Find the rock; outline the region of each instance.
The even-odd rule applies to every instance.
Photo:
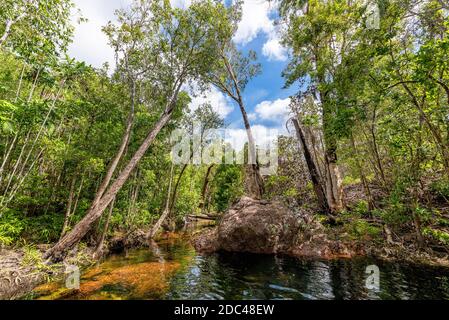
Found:
[[[193,243],[196,250],[203,253],[209,253],[219,251],[260,253],[265,254],[285,254],[305,258],[325,259],[348,258],[362,253],[363,249],[349,247],[342,242],[328,239],[325,228],[309,212],[294,212],[284,206],[279,202],[271,202],[243,197],[226,212],[217,227],[207,231],[194,238]]]
[[[271,254],[272,253],[286,253],[297,242],[300,231],[300,220],[298,215],[285,207],[279,202],[271,202],[243,197],[226,212],[216,228],[209,231],[201,235],[194,240],[194,245],[197,250],[203,252],[211,252],[221,250],[233,252],[245,252]]]
[[[218,232],[217,228],[213,228],[208,230],[207,231],[200,234],[194,238],[193,243],[194,246],[197,251],[204,253],[210,253],[215,252],[220,250],[220,247],[218,239]]]

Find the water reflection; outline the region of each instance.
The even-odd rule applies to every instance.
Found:
[[[54,299],[295,299],[299,300],[310,299],[449,299],[449,269],[426,267],[406,264],[390,263],[363,258],[348,260],[324,261],[301,260],[290,257],[244,254],[221,253],[204,256],[196,254],[184,238],[161,242],[150,250],[134,250],[122,255],[112,256],[97,266],[83,273],[80,291],[69,292],[57,283],[48,284],[35,290],[33,298]],[[368,290],[365,286],[366,277],[365,268],[373,263],[380,268],[380,291]]]

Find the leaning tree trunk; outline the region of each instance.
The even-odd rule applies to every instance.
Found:
[[[115,200],[114,198],[111,203],[109,207],[109,212],[107,216],[106,221],[104,226],[103,231],[98,242],[97,247],[94,254],[94,257],[100,257],[103,251],[104,242],[109,228],[110,220],[113,212]]]
[[[301,143],[304,155],[313,186],[319,205],[321,209],[324,213],[330,213],[330,209],[326,195],[324,189],[320,175],[316,165],[309,150],[306,139],[297,119],[292,119],[293,123],[295,127],[298,139]]]
[[[73,200],[74,196],[75,189],[76,175],[73,175],[70,188],[69,197],[67,204],[66,213],[64,219],[64,221],[61,233],[60,238],[62,238],[66,232],[66,231],[68,227],[71,213]]]
[[[170,202],[169,210],[168,215],[170,215],[173,210],[176,203],[178,189],[180,185],[181,181],[181,180],[188,165],[189,164],[184,164],[184,165],[177,179],[175,186],[173,190],[173,194],[171,198]]]
[[[44,258],[59,261],[64,258],[67,251],[72,248],[85,236],[92,226],[102,215],[104,211],[116,196],[128,179],[130,175],[144,155],[162,128],[167,124],[170,119],[174,109],[174,105],[177,94],[171,99],[169,105],[151,131],[125,167],[119,174],[115,180],[98,202],[96,206],[92,206],[84,218],[73,228],[71,232],[67,234],[45,253]]]

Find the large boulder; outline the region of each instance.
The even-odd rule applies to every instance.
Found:
[[[347,258],[357,255],[364,255],[364,248],[347,246],[342,241],[329,239],[326,230],[320,222],[309,212],[300,210],[296,213],[277,202],[271,202],[243,197],[226,212],[216,227],[203,232],[194,238],[193,244],[197,251],[204,253],[210,253],[222,250],[233,252],[244,252],[270,254],[286,254],[304,258],[317,258],[324,259]]]
[[[272,253],[288,253],[301,236],[301,220],[299,216],[284,206],[279,202],[271,202],[243,197],[227,211],[215,229],[210,230],[196,238],[194,242],[195,247],[198,251],[207,252],[222,250],[233,252],[245,252],[271,254]]]

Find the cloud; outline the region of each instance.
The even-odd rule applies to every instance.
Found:
[[[211,87],[209,90],[195,97],[192,97],[192,100],[190,104],[190,109],[193,111],[197,109],[206,103],[209,103],[214,111],[217,112],[224,120],[234,109],[234,107],[229,99],[217,89],[215,87]]]
[[[179,8],[184,9],[188,8],[191,4],[191,0],[170,0],[171,6]]]
[[[281,123],[285,123],[289,115],[290,111],[289,107],[290,101],[290,97],[285,99],[279,99],[272,101],[264,101],[260,103],[255,107],[255,111],[257,115],[260,119],[275,122]]]
[[[248,113],[248,118],[250,121],[254,121],[257,120],[257,114],[255,113]]]
[[[275,128],[270,128],[263,125],[252,125],[251,129],[256,145],[260,147],[266,147],[276,141],[278,136],[284,133],[284,131],[281,127]],[[246,143],[248,142],[247,133],[245,129],[226,129],[225,142],[229,143],[237,151],[241,151]]]
[[[278,28],[274,26],[274,20],[272,17],[273,13],[277,10],[278,2],[274,1],[271,2],[263,0],[245,0],[242,7],[242,20],[241,20],[237,31],[234,37],[234,41],[239,44],[245,45],[255,39],[260,33],[265,34],[267,40],[264,44],[262,50],[262,54],[267,57],[269,61],[285,61],[287,58],[286,50],[280,43]]]
[[[76,7],[81,10],[82,16],[88,19],[88,22],[77,24],[78,14],[72,13],[72,22],[75,27],[75,33],[73,42],[69,47],[69,55],[81,61],[83,61],[95,67],[101,67],[103,63],[108,62],[111,68],[114,68],[115,64],[114,50],[109,46],[107,36],[100,30],[110,21],[115,21],[114,10],[127,7],[132,3],[132,0],[74,0]],[[262,54],[272,61],[278,60],[283,61],[287,58],[285,49],[279,44],[277,28],[274,26],[272,16],[276,9],[276,2],[270,2],[263,0],[245,0],[242,8],[243,12],[242,19],[240,23],[234,39],[236,43],[244,45],[252,41],[260,34],[264,34],[268,38],[262,49]],[[179,8],[186,8],[191,5],[192,0],[170,0],[172,5]]]
[[[89,20],[80,24],[76,23],[80,15],[72,13],[72,23],[75,28],[75,32],[73,42],[69,47],[69,55],[81,61],[83,61],[95,67],[100,67],[107,61],[112,69],[115,65],[114,50],[109,46],[107,37],[101,30],[109,21],[115,21],[114,10],[128,6],[132,0],[74,0],[77,9],[81,10],[81,16]]]
[[[271,13],[275,7],[267,1],[263,0],[245,0],[242,6],[242,18],[239,25],[238,29],[234,37],[234,41],[239,44],[245,44],[250,42],[257,37],[260,32],[267,34],[271,33],[274,28],[273,22],[270,18]]]
[[[269,61],[286,61],[287,59],[287,52],[286,48],[281,45],[280,40],[277,33],[273,32],[274,33],[270,34],[268,39],[263,46],[262,51],[263,55],[267,57]]]

